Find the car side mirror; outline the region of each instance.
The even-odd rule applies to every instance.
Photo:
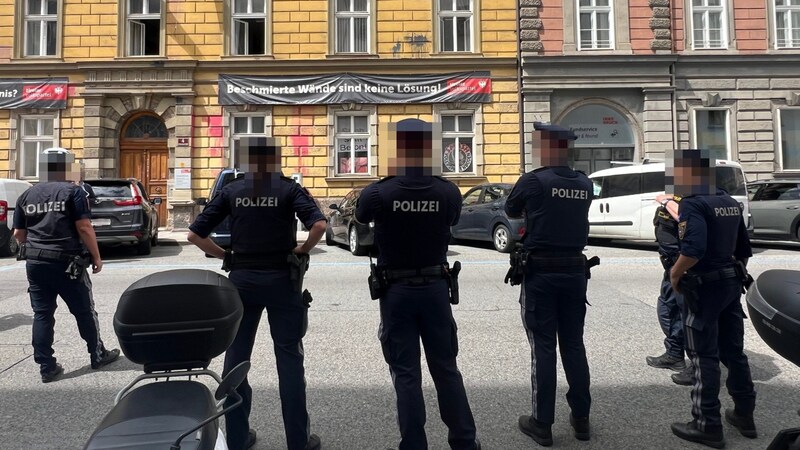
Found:
[[[196,200],[196,204],[201,206],[205,206],[208,202],[208,199],[206,198],[197,198]]]
[[[331,204],[329,207],[329,209],[337,211],[339,210],[339,208],[337,204]]]
[[[159,197],[155,197],[152,199],[152,203],[155,205],[160,205],[162,203],[162,199]]]

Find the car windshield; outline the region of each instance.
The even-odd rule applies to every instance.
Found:
[[[743,174],[739,168],[727,166],[717,166],[715,169],[715,179],[717,188],[725,190],[729,195],[736,196],[743,196],[747,195],[747,191]]]
[[[100,186],[90,183],[94,192],[96,197],[112,198],[125,197],[132,197],[132,192],[129,185],[100,185]]]

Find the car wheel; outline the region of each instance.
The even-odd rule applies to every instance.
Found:
[[[495,249],[499,252],[503,253],[507,253],[513,248],[512,244],[510,240],[510,235],[508,227],[502,224],[498,224],[495,228],[493,232],[492,239]]]
[[[152,243],[151,239],[146,239],[138,244],[136,248],[136,251],[137,255],[150,255],[152,250]]]
[[[326,245],[331,246],[337,245],[336,244],[336,243],[333,239],[332,231],[330,227],[326,227],[325,239]]]
[[[0,248],[0,256],[4,257],[9,256],[16,255],[18,251],[19,247],[17,240],[11,235],[8,239],[7,243]]]
[[[348,236],[349,248],[351,252],[354,256],[362,256],[366,254],[365,248],[359,243],[358,234],[355,226],[351,226],[349,230]]]

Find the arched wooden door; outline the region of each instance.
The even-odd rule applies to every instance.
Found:
[[[140,180],[147,190],[149,197],[160,197],[162,202],[158,207],[159,226],[164,227],[167,222],[168,137],[168,133],[163,121],[160,117],[149,113],[140,113],[130,118],[124,125],[121,131],[120,142],[120,154],[119,165],[121,178],[136,178]]]

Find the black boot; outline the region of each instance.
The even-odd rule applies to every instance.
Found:
[[[315,434],[311,434],[307,442],[306,446],[306,450],[319,450],[321,447],[321,439]]]
[[[91,368],[96,370],[110,363],[115,361],[119,358],[120,354],[120,349],[114,349],[112,350],[104,350],[100,358],[96,360],[91,361]]]
[[[705,432],[698,429],[695,420],[687,423],[673,423],[671,426],[672,432],[678,437],[685,440],[702,444],[710,447],[719,449],[725,446],[724,436],[721,430],[714,432]]]
[[[646,357],[646,361],[649,366],[657,368],[669,369],[675,371],[682,371],[686,366],[683,356],[677,357],[670,355],[666,352],[658,357],[648,356]]]
[[[670,375],[673,382],[679,385],[688,386],[693,386],[695,381],[695,369],[694,365],[690,363],[686,367],[686,368],[678,373]]]
[[[248,449],[254,446],[257,440],[257,434],[256,430],[252,429],[249,429],[248,434],[248,436],[245,449]]]
[[[585,417],[577,418],[570,414],[570,424],[574,430],[574,434],[575,438],[582,441],[586,441],[590,440],[590,425],[589,418]]]
[[[738,429],[739,432],[744,436],[751,439],[757,438],[757,432],[752,415],[747,416],[745,415],[740,415],[736,413],[735,409],[731,408],[727,408],[725,411],[725,418],[728,423]]]
[[[56,380],[64,371],[63,367],[59,364],[57,362],[53,368],[45,372],[41,373],[41,379],[43,383],[48,383]]]
[[[521,431],[530,437],[539,444],[543,446],[551,446],[553,443],[551,425],[539,422],[531,416],[524,415],[519,417],[518,425]]]

